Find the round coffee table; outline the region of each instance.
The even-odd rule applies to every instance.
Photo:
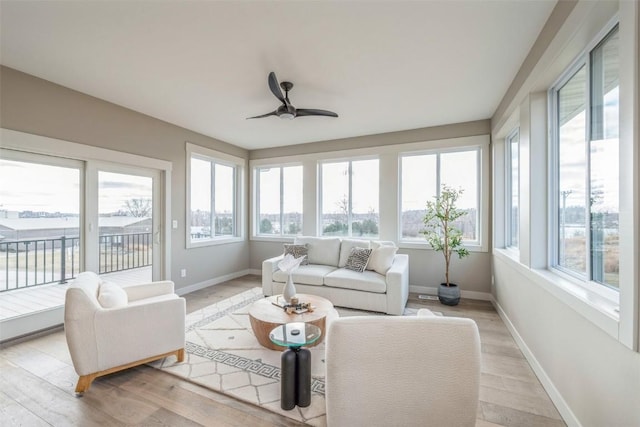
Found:
[[[270,349],[281,351],[286,348],[272,342],[269,337],[269,333],[275,328],[281,325],[294,322],[298,322],[309,323],[320,328],[322,334],[320,338],[309,346],[314,346],[319,344],[323,339],[325,335],[325,330],[326,318],[329,313],[334,311],[333,304],[328,300],[324,298],[312,295],[304,294],[297,294],[296,297],[303,303],[310,303],[314,308],[314,312],[307,312],[299,314],[288,314],[280,307],[273,304],[278,303],[283,304],[284,302],[281,295],[272,296],[257,301],[253,303],[249,311],[250,322],[254,333],[259,343],[263,346]]]

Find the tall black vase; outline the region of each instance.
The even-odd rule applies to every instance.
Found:
[[[450,283],[448,287],[445,283],[441,283],[438,289],[438,297],[440,302],[445,305],[454,306],[458,304],[460,300],[460,290],[457,284]]]

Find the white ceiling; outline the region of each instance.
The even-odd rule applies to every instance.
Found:
[[[249,149],[263,148],[410,129],[490,118],[555,5],[553,0],[449,1],[105,1],[1,1],[0,60],[2,64],[183,127]],[[296,84],[289,96],[295,107],[324,109],[338,112],[339,118],[303,117],[290,121],[271,117],[249,121],[244,118],[273,111],[280,103],[269,91],[266,78],[270,71]]]

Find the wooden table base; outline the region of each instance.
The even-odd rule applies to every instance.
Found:
[[[297,322],[310,323],[320,328],[322,332],[322,336],[311,347],[317,345],[323,341],[325,333],[326,318],[327,314],[334,310],[333,304],[328,300],[324,298],[312,295],[298,294],[297,296],[301,302],[309,302],[314,307],[314,311],[300,314],[288,314],[280,307],[271,304],[277,301],[278,296],[269,297],[255,302],[251,307],[249,311],[249,315],[252,328],[255,335],[260,344],[265,347],[274,350],[282,351],[287,348],[273,344],[269,338],[269,333],[275,328],[280,325],[288,323]]]

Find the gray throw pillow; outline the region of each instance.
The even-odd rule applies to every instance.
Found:
[[[363,272],[365,269],[372,251],[371,249],[357,247],[353,247],[350,252],[345,268],[359,272]]]
[[[305,258],[300,265],[309,265],[307,254],[308,256],[308,249],[306,244],[302,245],[290,244],[284,244],[284,255],[291,254],[294,258],[298,258],[304,256]]]

